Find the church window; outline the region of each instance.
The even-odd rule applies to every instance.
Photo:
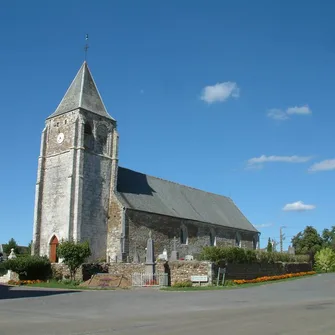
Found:
[[[107,152],[107,146],[108,130],[106,126],[104,125],[100,125],[97,130],[97,138],[96,147],[97,153],[104,154],[108,153]]]
[[[84,147],[87,149],[92,150],[94,145],[94,139],[91,125],[87,122],[86,122],[84,126]]]
[[[67,120],[65,118],[64,124],[66,125],[67,124]]]
[[[187,228],[184,226],[182,226],[180,230],[180,243],[185,245],[188,244],[188,235]]]
[[[235,245],[236,247],[240,247],[242,246],[241,243],[241,237],[239,233],[237,231],[235,238]]]
[[[213,230],[210,231],[210,237],[209,235],[210,239],[210,246],[215,246],[216,244],[216,238],[215,231]]]
[[[254,235],[253,242],[253,249],[257,249],[258,247],[259,239],[257,234],[255,237]]]
[[[58,121],[56,125],[57,125],[58,128],[59,126],[59,122]]]
[[[92,135],[92,128],[90,124],[89,123],[85,123],[84,130],[85,135]]]

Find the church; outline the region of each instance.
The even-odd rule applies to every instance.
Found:
[[[56,110],[47,118],[42,132],[36,184],[32,254],[48,256],[51,262],[58,262],[57,245],[63,240],[88,241],[92,252],[91,261],[105,261],[109,262],[130,261],[136,252],[144,259],[147,239],[150,230],[155,244],[155,252],[156,256],[166,249],[169,255],[176,243],[180,258],[199,254],[203,246],[236,246],[255,250],[259,244],[259,232],[248,220],[230,198],[179,184],[118,166],[118,155],[119,137],[116,120],[108,113],[86,62],[84,62],[73,80]]]

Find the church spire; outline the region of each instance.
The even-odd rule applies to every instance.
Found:
[[[78,72],[57,108],[55,112],[47,118],[51,118],[76,109],[81,108],[101,116],[109,118],[114,120],[108,113],[105,107],[90,71],[87,64],[85,60]]]

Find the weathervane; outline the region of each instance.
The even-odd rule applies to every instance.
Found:
[[[88,40],[88,35],[87,33],[85,37],[86,43],[84,48],[85,54],[85,62],[87,58],[88,47],[89,49]]]

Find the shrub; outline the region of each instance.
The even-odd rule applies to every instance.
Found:
[[[228,286],[228,287],[232,286],[236,286],[235,282],[233,281],[235,280],[225,280],[224,285],[224,286]]]
[[[11,270],[19,275],[20,280],[45,280],[51,276],[51,266],[50,262],[47,257],[33,256],[27,256],[23,257],[19,257],[14,259],[8,260],[3,264],[7,270]]]
[[[57,251],[59,257],[63,259],[63,263],[67,265],[69,269],[70,273],[70,279],[73,280],[75,279],[75,276],[78,269],[91,254],[91,251],[88,242],[77,243],[72,241],[62,241],[59,245]]]
[[[180,288],[187,287],[192,287],[192,282],[189,280],[184,281],[176,282],[171,286],[176,287],[182,287]]]
[[[325,248],[315,253],[315,268],[319,271],[326,272],[335,271],[335,253],[332,249],[328,248]]]
[[[5,264],[4,262],[0,262],[0,276],[2,276],[6,274],[8,270],[6,269]]]
[[[300,255],[294,255],[286,253],[272,252],[267,252],[256,250],[245,249],[234,247],[204,247],[200,255],[200,259],[210,261],[218,264],[223,262],[228,263],[241,263],[245,264],[258,262],[261,263],[289,262],[308,262],[308,256]]]
[[[76,286],[78,286],[80,283],[80,281],[67,279],[62,279],[64,280],[59,281],[65,285]]]

